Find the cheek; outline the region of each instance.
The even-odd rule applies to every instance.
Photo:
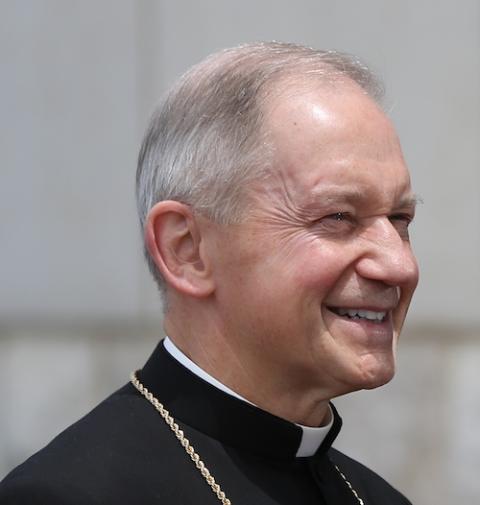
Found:
[[[348,267],[349,263],[348,259],[336,248],[320,246],[312,247],[298,258],[290,267],[290,277],[292,284],[300,290],[309,291],[318,299],[328,294],[337,284]]]
[[[259,310],[276,313],[278,318],[288,314],[290,318],[305,316],[304,312],[310,310],[313,306],[317,309],[327,295],[338,283],[349,263],[344,246],[329,243],[306,234],[291,235],[288,240],[261,240],[257,237],[256,241],[247,240],[231,248],[231,254],[224,256],[223,268],[218,277],[218,300],[229,300],[229,304],[236,304],[236,310],[243,312]]]

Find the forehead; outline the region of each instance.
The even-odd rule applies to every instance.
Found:
[[[289,89],[284,91],[270,104],[266,117],[266,125],[274,153],[271,182],[277,180],[277,186],[299,194],[304,199],[310,200],[326,193],[333,195],[348,194],[352,200],[355,194],[357,200],[366,195],[375,198],[377,193],[395,198],[403,198],[410,190],[410,180],[396,133],[390,121],[376,104],[354,84],[336,89],[325,87],[314,89]],[[275,185],[270,183],[269,189],[273,190]]]

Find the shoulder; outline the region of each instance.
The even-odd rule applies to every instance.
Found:
[[[411,505],[410,501],[381,477],[367,467],[335,449],[331,448],[329,452],[329,456],[331,460],[345,476],[345,477],[351,484],[365,499],[366,503],[374,503],[394,505]]]
[[[72,505],[104,503],[116,497],[105,495],[115,490],[120,494],[128,493],[129,485],[133,475],[137,475],[141,471],[134,466],[139,459],[144,461],[149,459],[149,446],[148,439],[152,436],[150,425],[154,428],[158,423],[155,414],[135,392],[130,385],[126,385],[101,403],[91,412],[60,434],[45,447],[11,472],[0,484],[0,504],[38,504],[42,503]]]
[[[66,483],[60,486],[51,482],[47,482],[32,475],[27,475],[23,476],[14,476],[6,478],[0,485],[0,505],[43,505],[47,503],[50,505],[84,505],[89,504],[94,505],[98,503],[94,496],[87,493],[73,485]]]

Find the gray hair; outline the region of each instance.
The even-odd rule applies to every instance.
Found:
[[[281,83],[308,83],[313,77],[325,84],[336,84],[349,81],[355,83],[376,102],[380,103],[383,96],[383,86],[366,66],[353,56],[335,51],[322,51],[290,43],[271,42],[242,45],[213,54],[186,72],[161,101],[153,115],[145,135],[139,155],[136,183],[138,209],[142,231],[149,211],[160,200],[174,200],[183,202],[215,222],[226,224],[240,221],[244,215],[246,193],[250,182],[259,178],[272,166],[273,151],[263,124],[267,99],[277,92]],[[149,267],[161,291],[165,289],[163,279],[147,251],[145,252]]]

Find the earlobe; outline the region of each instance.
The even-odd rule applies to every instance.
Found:
[[[145,226],[145,242],[150,255],[166,282],[169,286],[184,294],[196,297],[205,297],[213,293],[213,279],[209,267],[210,263],[202,246],[202,233],[197,221],[189,206],[175,201],[163,201],[156,204],[148,214]]]

